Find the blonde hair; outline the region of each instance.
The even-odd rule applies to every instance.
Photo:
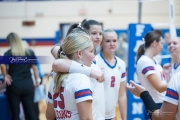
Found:
[[[29,50],[29,45],[27,41],[23,40],[22,43],[22,44],[24,48],[26,53],[29,55],[31,54]]]
[[[58,52],[58,59],[72,59],[73,54],[80,50],[82,50],[82,51],[89,47],[91,45],[93,45],[92,40],[91,40],[89,35],[83,31],[78,28],[74,28],[72,33],[69,33],[64,40],[61,46],[60,45],[60,50]],[[54,92],[57,93],[62,85],[63,80],[68,76],[68,73],[62,73],[60,72],[56,74],[54,81],[55,86],[54,88]]]
[[[15,33],[11,33],[7,36],[7,40],[11,47],[11,51],[13,56],[25,56],[26,54],[27,49],[23,46],[22,39]]]

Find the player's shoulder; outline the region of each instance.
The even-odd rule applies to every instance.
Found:
[[[100,56],[101,53],[99,53],[95,56],[95,60],[97,60],[101,58],[101,54]]]
[[[69,74],[67,79],[78,79],[79,81],[84,80],[89,80],[89,77],[81,73],[71,73]]]
[[[71,75],[70,73],[65,81],[64,79],[64,84],[68,85],[70,87],[71,85],[71,87],[76,89],[78,86],[83,86],[81,85],[86,86],[86,85],[89,86],[91,85],[91,81],[90,78],[83,74],[79,73],[71,73]]]
[[[125,62],[121,59],[119,57],[115,56],[116,59],[118,63],[123,64],[125,64]]]
[[[137,64],[141,64],[142,65],[143,64],[152,62],[152,60],[148,57],[146,55],[142,55],[137,62]]]
[[[99,66],[97,64],[93,63],[92,62],[91,67],[92,69],[96,71],[101,71]]]
[[[180,81],[179,83],[180,77],[180,72],[176,72],[178,73],[175,73],[172,77],[170,81],[171,83],[171,81],[176,82],[180,85]]]
[[[4,54],[4,56],[11,56],[12,54],[12,52],[10,48],[9,50],[7,50]]]
[[[180,72],[176,73],[175,73],[170,80],[168,84],[168,88],[172,89],[178,92],[179,94],[180,88],[180,81],[179,83],[180,77]]]

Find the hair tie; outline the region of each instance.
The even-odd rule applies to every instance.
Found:
[[[81,26],[81,23],[79,23],[77,27],[81,29],[81,30],[85,32],[89,35],[91,34],[89,33],[88,30]]]
[[[79,23],[77,27],[83,30],[85,29],[81,26],[81,23]]]
[[[63,51],[61,51],[60,54],[61,56],[61,54],[65,56],[66,56],[65,52]]]
[[[87,18],[86,21],[87,21],[91,20]]]
[[[82,27],[80,22],[78,25],[78,27]]]

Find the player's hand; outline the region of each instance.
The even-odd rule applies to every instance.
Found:
[[[36,88],[41,84],[38,82],[36,82],[35,87]]]
[[[144,87],[138,84],[131,80],[129,85],[129,83],[128,82],[126,86],[128,90],[130,90],[131,93],[138,97],[140,97],[140,94],[147,89],[144,88]]]
[[[104,81],[104,74],[101,72],[93,70],[91,70],[90,77],[94,78],[95,79],[99,82],[100,82],[100,83]]]
[[[9,87],[13,81],[10,75],[8,74],[7,73],[4,77],[5,82]]]
[[[36,81],[35,88],[36,88],[40,85],[41,79],[39,77]]]
[[[171,70],[171,64],[170,63],[166,63],[165,65],[164,63],[163,69],[165,73],[166,74],[170,74]]]

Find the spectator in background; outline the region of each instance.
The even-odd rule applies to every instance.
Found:
[[[13,120],[19,120],[20,108],[20,103],[21,101],[24,109],[25,115],[26,120],[38,120],[38,117],[36,113],[35,114],[34,101],[34,92],[35,86],[33,85],[33,81],[31,77],[31,73],[30,71],[31,67],[33,69],[36,82],[36,86],[40,85],[39,84],[38,79],[38,72],[37,67],[35,63],[26,64],[22,63],[24,64],[1,64],[1,67],[2,73],[4,77],[5,82],[7,85],[6,91],[12,115]],[[7,36],[7,40],[10,45],[11,48],[3,54],[5,55],[3,56],[14,56],[12,57],[21,56],[30,56],[34,58],[35,56],[34,52],[33,51],[29,49],[25,49],[23,46],[22,39],[15,33],[11,33]]]
[[[170,41],[170,33],[166,32],[164,35],[163,48],[162,53],[161,51],[162,58],[161,65],[163,66],[167,63],[171,63],[171,56],[168,50],[168,45]]]
[[[127,66],[128,62],[128,47],[127,38],[127,34],[125,33],[121,33],[119,37],[118,45],[116,50],[116,54],[115,52],[116,56],[117,56],[123,60],[126,64]]]
[[[38,60],[37,59],[37,64],[38,74],[40,79],[38,79],[40,84],[42,83],[43,77],[43,73],[41,69],[41,66]],[[25,48],[26,49],[30,49],[29,47],[29,43],[28,45],[27,41],[23,40],[23,45]],[[34,84],[35,84],[35,79],[33,75],[33,71],[30,72],[32,72],[32,76]],[[36,55],[35,57],[37,58]],[[32,50],[33,49],[31,49],[31,50]]]
[[[37,64],[38,74],[39,78],[38,81],[41,85],[43,77],[43,75],[41,69],[41,67],[38,60],[37,59],[37,63],[36,66]],[[38,102],[33,103],[35,104],[35,111],[38,117],[39,115],[39,109]],[[23,40],[23,45],[25,49],[30,49],[29,46],[30,45],[26,42],[28,41]],[[31,69],[31,72],[32,76],[31,74],[32,78],[34,84],[35,86],[36,82],[33,69]],[[33,51],[32,48],[31,50]],[[36,55],[35,57],[37,58]]]

